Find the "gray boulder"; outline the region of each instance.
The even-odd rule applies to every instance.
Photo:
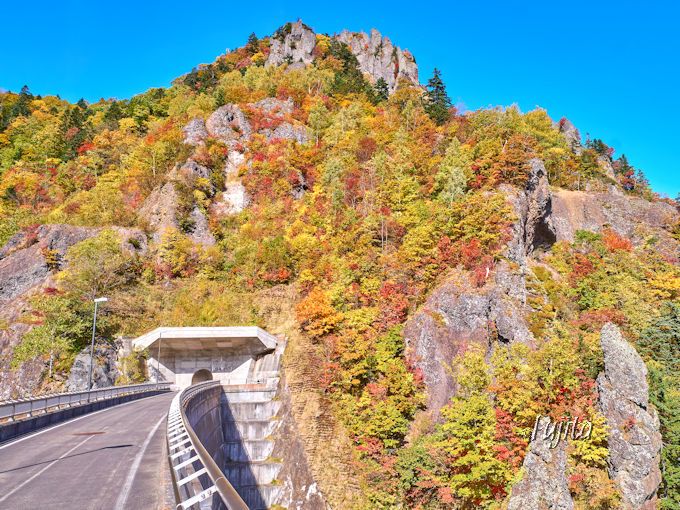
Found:
[[[284,101],[277,98],[269,97],[250,105],[270,115],[291,115],[295,106],[291,97]]]
[[[198,117],[193,119],[183,128],[184,138],[184,143],[194,146],[202,145],[208,136],[208,132],[206,128],[205,122],[202,118]]]
[[[172,182],[169,182],[155,188],[143,203],[138,212],[138,216],[146,222],[153,231],[153,241],[157,243],[161,238],[164,230],[169,229],[179,229],[179,224],[177,217],[178,204],[179,198],[175,186]]]
[[[301,144],[303,144],[309,141],[308,131],[306,127],[302,125],[294,125],[287,122],[283,122],[273,130],[266,130],[265,135],[269,140],[282,139],[287,139],[294,140]]]
[[[94,361],[92,381],[93,381],[92,389],[109,387],[114,385],[116,380],[120,374],[117,367],[117,348],[107,343],[96,343],[94,351]],[[86,347],[76,356],[66,383],[66,391],[82,391],[88,389],[90,363],[91,359],[90,354],[89,347]]]
[[[564,136],[568,144],[573,151],[579,155],[582,151],[581,137],[577,128],[573,124],[573,123],[566,118],[562,118],[557,124],[557,128]]]
[[[204,245],[205,246],[211,246],[217,243],[210,229],[208,221],[205,215],[199,208],[195,206],[190,213],[189,217],[193,225],[192,231],[188,235],[191,240],[195,243]]]
[[[624,509],[651,510],[657,507],[657,491],[661,482],[660,457],[662,442],[659,430],[659,421],[655,410],[649,406],[648,397],[647,370],[645,364],[633,347],[625,341],[615,324],[607,323],[601,331],[601,342],[604,358],[604,370],[597,378],[600,407],[609,427],[609,469],[611,478],[616,481],[621,491]]]
[[[251,128],[249,123],[241,109],[236,104],[228,104],[219,108],[209,116],[206,122],[206,128],[209,135],[226,143],[237,141],[241,139],[249,139],[251,132]]]

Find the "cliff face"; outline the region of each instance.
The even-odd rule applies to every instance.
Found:
[[[662,252],[671,256],[677,256],[678,243],[670,235],[669,228],[677,217],[677,211],[669,204],[662,202],[652,202],[636,197],[627,196],[614,187],[607,193],[593,193],[560,189],[552,192],[552,209],[551,216],[557,240],[573,241],[577,230],[587,230],[600,233],[606,226],[624,237],[631,239],[635,244],[639,245],[652,236],[659,238],[656,245]]]

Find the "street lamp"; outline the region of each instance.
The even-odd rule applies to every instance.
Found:
[[[156,379],[156,383],[159,383],[160,373],[160,365],[161,347],[162,335],[162,331],[160,331],[159,334],[158,344],[157,365]]]
[[[97,312],[99,303],[103,303],[108,301],[109,298],[103,297],[93,299],[95,304],[93,321],[92,338],[91,342],[90,355],[91,358],[90,363],[88,385],[88,391],[91,391],[92,387],[93,364],[94,360],[94,345],[96,330]]]

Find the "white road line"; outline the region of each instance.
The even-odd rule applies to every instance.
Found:
[[[124,485],[116,501],[115,510],[124,510],[127,499],[139,467],[146,450],[154,435],[159,427],[165,420],[166,416],[164,415],[155,425],[146,438],[132,464],[129,471]]]
[[[0,504],[12,495],[21,489],[26,485],[39,476],[56,463],[64,458],[69,454],[75,450],[93,437],[95,437],[94,435],[90,435],[80,442],[75,446],[47,465],[22,483],[13,488],[10,492],[6,493],[3,497],[0,498]]]
[[[19,443],[23,441],[42,434],[51,430],[53,430],[62,426],[73,423],[82,419],[90,417],[103,412],[116,409],[139,402],[147,398],[153,398],[155,396],[145,397],[120,404],[115,405],[76,417],[55,425],[48,427],[27,435],[21,437],[15,440],[9,440],[11,441],[0,446],[0,450]]]

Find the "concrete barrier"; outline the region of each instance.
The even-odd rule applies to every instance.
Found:
[[[6,442],[35,431],[85,414],[130,401],[170,391],[171,384],[161,384],[157,385],[150,385],[149,389],[140,388],[141,385],[135,385],[134,392],[118,394],[109,398],[104,398],[81,404],[45,412],[20,419],[16,419],[0,424],[0,443]],[[45,400],[42,397],[34,400]]]

